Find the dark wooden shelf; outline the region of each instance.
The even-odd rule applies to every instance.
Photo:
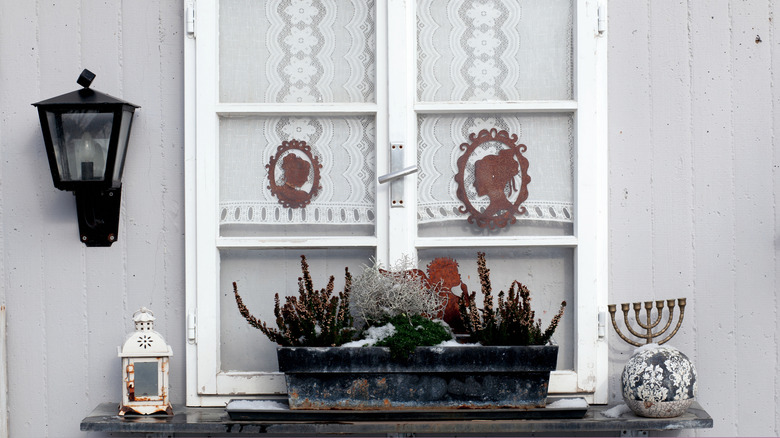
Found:
[[[378,421],[363,413],[356,420],[322,421],[245,421],[231,420],[224,408],[206,408],[174,406],[174,417],[118,417],[118,403],[107,402],[99,405],[81,423],[81,430],[114,433],[134,434],[199,435],[262,435],[275,436],[306,435],[417,435],[500,435],[504,436],[534,433],[555,433],[563,435],[580,432],[673,430],[707,428],[713,427],[713,419],[697,402],[681,417],[662,419],[637,417],[631,413],[626,413],[617,418],[610,418],[601,414],[609,407],[594,405],[589,407],[585,417],[578,419],[508,419],[504,416],[498,419],[487,418],[478,420],[453,419],[451,415],[436,421],[427,414],[423,420],[415,420],[415,413],[410,411],[407,419],[390,421]]]

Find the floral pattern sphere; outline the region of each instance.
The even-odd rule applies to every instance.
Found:
[[[640,416],[665,418],[678,416],[684,413],[692,403],[696,395],[697,389],[697,374],[695,368],[691,362],[685,355],[675,348],[666,346],[651,345],[639,348],[628,361],[624,368],[621,379],[623,396],[624,400],[634,413]]]

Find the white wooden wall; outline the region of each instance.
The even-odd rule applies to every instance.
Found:
[[[183,46],[181,2],[170,0],[98,1],[56,0],[48,1],[1,1],[0,8],[0,184],[2,295],[8,318],[10,437],[81,436],[78,423],[100,402],[120,399],[120,365],[116,350],[132,327],[131,314],[141,306],[151,307],[157,318],[156,327],[173,347],[171,392],[174,402],[184,401],[184,374],[183,105]],[[74,195],[54,189],[47,166],[36,110],[29,104],[80,88],[75,82],[83,67],[97,73],[93,88],[140,105],[134,121],[125,171],[119,239],[111,248],[85,248],[78,240]]]
[[[142,305],[152,308],[158,318],[157,328],[175,349],[171,373],[173,402],[184,402],[183,69],[182,1],[90,0],[0,1],[0,304],[6,304],[8,325],[9,428],[11,437],[78,436],[79,421],[100,402],[119,399],[119,364],[115,350],[131,327],[130,314]],[[715,419],[715,429],[689,433],[751,436],[780,434],[778,362],[778,208],[780,156],[775,153],[775,129],[780,127],[779,95],[773,86],[780,57],[774,0],[611,0],[609,5],[610,241],[610,303],[688,297],[685,324],[672,343],[689,355],[699,369],[699,400]],[[93,88],[138,104],[126,169],[119,240],[112,248],[84,248],[78,241],[74,197],[53,189],[35,111],[30,103],[76,89],[75,80],[83,67],[98,73]],[[611,400],[620,402],[619,374],[632,349],[610,333]]]
[[[688,354],[699,370],[699,399],[714,418],[715,428],[700,434],[726,436],[778,436],[778,305],[778,208],[780,154],[776,153],[775,131],[780,128],[780,93],[773,85],[780,77],[780,4],[765,0],[718,0],[698,1],[619,0],[610,2],[609,104],[610,148],[611,302],[687,297],[689,306],[682,330],[671,343]],[[614,398],[619,398],[618,376],[630,350],[613,335],[610,342]]]

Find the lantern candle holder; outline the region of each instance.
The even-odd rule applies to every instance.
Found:
[[[154,330],[154,316],[150,310],[143,307],[133,314],[135,330],[129,334],[122,347],[118,349],[118,356],[122,359],[123,395],[119,415],[131,414],[148,415],[153,414],[174,415],[169,399],[169,359],[173,354],[171,348],[160,334]]]

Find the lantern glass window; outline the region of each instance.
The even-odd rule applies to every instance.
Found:
[[[129,140],[130,129],[133,117],[134,110],[124,110],[120,126],[118,138],[119,138],[119,147],[117,150],[116,164],[114,167],[114,172],[112,181],[114,186],[118,186],[121,182],[123,169],[124,167],[125,155],[127,150],[126,146]]]
[[[159,365],[158,361],[150,362],[141,362],[137,361],[134,363],[135,383],[135,397],[152,398],[160,398],[159,370]]]
[[[114,113],[88,110],[56,112],[46,111],[49,125],[52,129],[52,140],[59,173],[62,181],[102,181],[105,177],[108,150]],[[124,140],[129,133],[129,121],[125,130]]]

